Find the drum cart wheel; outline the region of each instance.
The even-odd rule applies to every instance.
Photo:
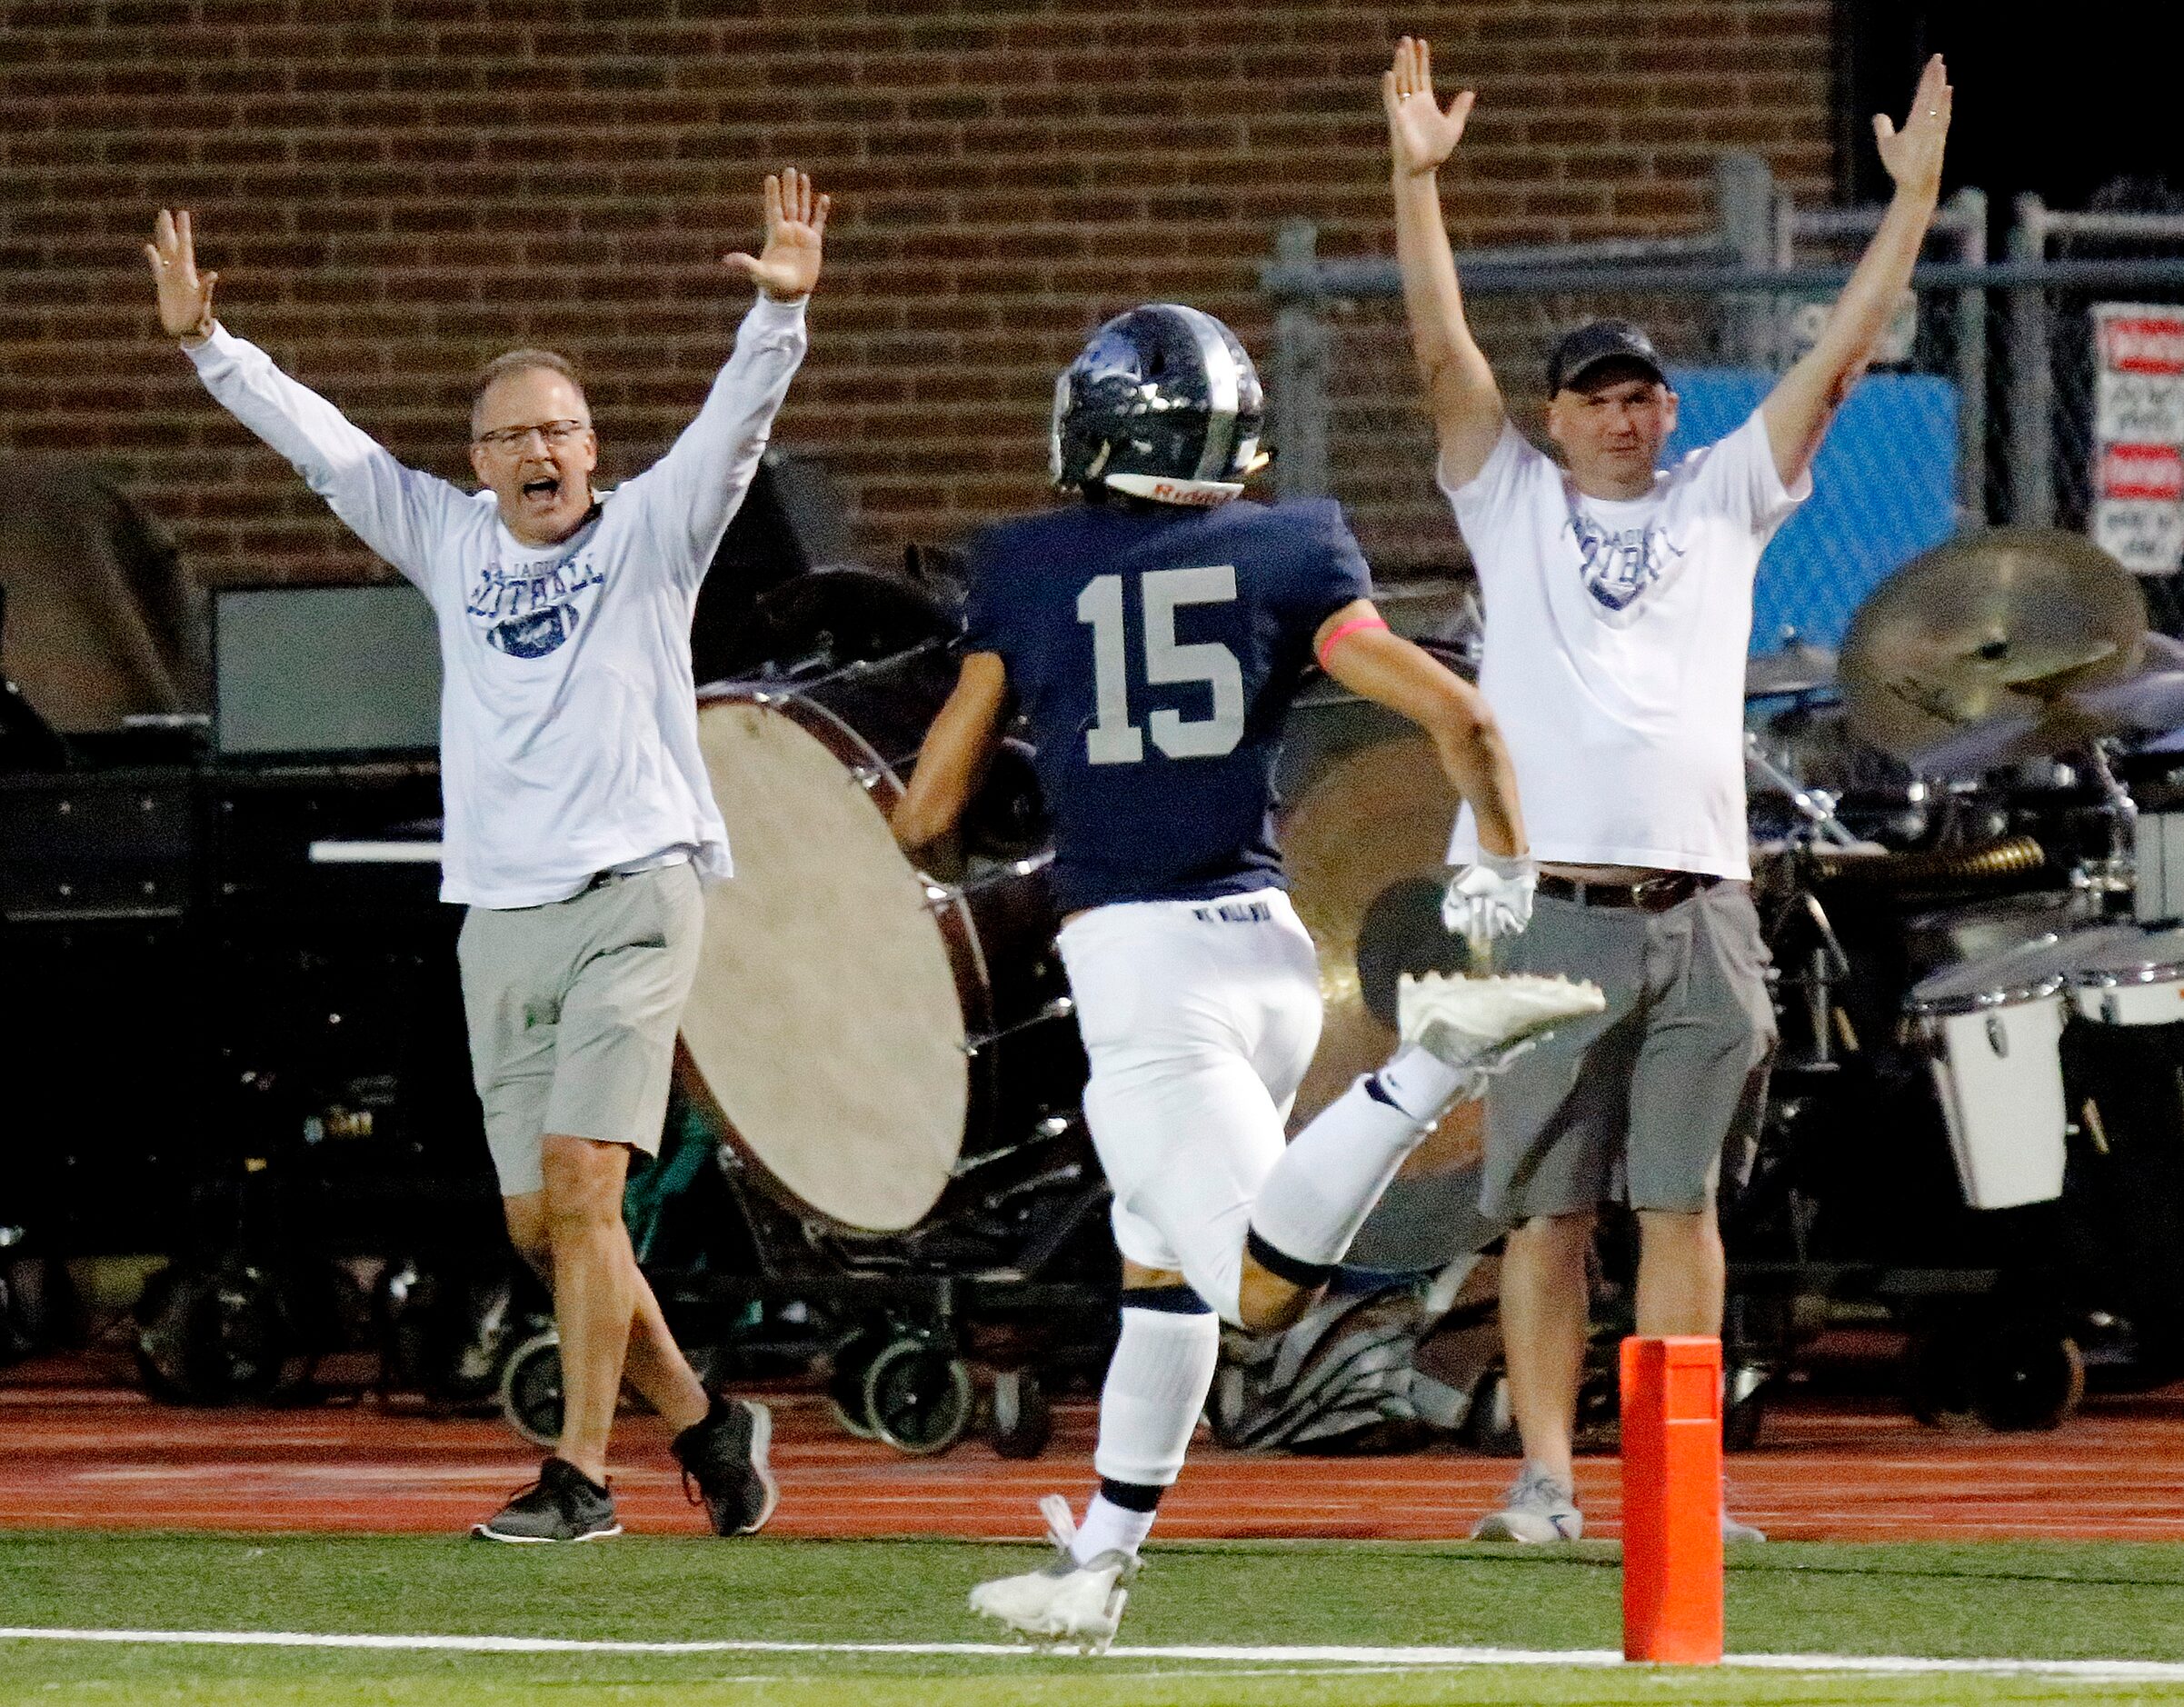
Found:
[[[1031,1460],[1041,1456],[1052,1438],[1052,1413],[1046,1391],[1036,1372],[1029,1369],[998,1371],[993,1381],[989,1424],[990,1440],[998,1456],[1010,1460]]]
[[[533,1336],[514,1350],[504,1367],[500,1390],[500,1402],[505,1420],[519,1435],[534,1444],[550,1448],[558,1442],[563,1421],[563,1395],[558,1331],[549,1329]]]
[[[317,1360],[301,1345],[290,1303],[274,1273],[241,1256],[232,1256],[214,1268],[171,1267],[152,1276],[136,1305],[135,1360],[147,1393],[165,1403],[212,1406],[239,1402],[275,1402],[293,1397],[306,1385]]]
[[[868,1327],[856,1331],[838,1344],[832,1354],[832,1369],[825,1389],[829,1408],[839,1426],[857,1439],[875,1438],[865,1395],[866,1381],[877,1358],[893,1343],[894,1336],[888,1331]]]
[[[2051,1328],[2027,1323],[1999,1326],[1972,1353],[1970,1365],[1970,1400],[1977,1414],[1990,1428],[2005,1432],[2049,1431],[2057,1428],[2077,1410],[2085,1391],[2085,1362],[2074,1339]]]
[[[930,1333],[910,1333],[895,1339],[872,1362],[863,1384],[864,1413],[873,1433],[902,1452],[930,1456],[945,1452],[963,1437],[974,1419],[975,1404],[972,1373],[951,1343]]]

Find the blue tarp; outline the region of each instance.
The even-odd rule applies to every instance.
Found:
[[[1790,631],[1810,644],[1839,647],[1854,609],[1870,590],[1910,558],[1951,537],[1957,529],[1958,393],[1952,382],[1930,375],[1883,374],[1867,375],[1851,393],[1815,460],[1815,494],[1779,532],[1760,562],[1755,590],[1751,652],[1761,654],[1780,648]],[[1765,372],[1727,368],[1686,368],[1670,374],[1680,400],[1679,425],[1666,450],[1669,462],[1733,432],[1760,404],[1775,381]]]

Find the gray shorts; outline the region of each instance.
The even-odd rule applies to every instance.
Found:
[[[1763,976],[1769,958],[1747,883],[1722,882],[1661,913],[1587,906],[1555,896],[1540,897],[1530,926],[1504,956],[1505,970],[1591,977],[1606,993],[1605,1013],[1560,1031],[1499,1075],[1488,1093],[1482,1210],[1503,1225],[1583,1211],[1621,1197],[1634,1208],[1690,1213],[1702,1208],[1715,1192],[1725,1139],[1738,1138],[1740,1160],[1762,1114],[1777,1029]]]
[[[568,900],[524,909],[470,909],[458,948],[474,1081],[484,1107],[486,1133],[504,1196],[543,1191],[542,1137],[548,1133],[628,1145],[651,1155],[659,1151],[680,1015],[695,975],[705,913],[695,867],[685,862],[628,876],[608,875]]]

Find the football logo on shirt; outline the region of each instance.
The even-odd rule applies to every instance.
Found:
[[[583,596],[603,584],[604,576],[585,553],[558,562],[506,569],[495,556],[482,572],[466,602],[465,612],[481,628],[487,644],[511,656],[534,660],[556,651],[576,632],[590,600]]]
[[[1570,511],[1570,526],[1579,552],[1583,583],[1593,598],[1611,612],[1625,611],[1660,580],[1683,549],[1672,544],[1665,529],[1656,524],[1623,530],[1609,530],[1575,503]]]

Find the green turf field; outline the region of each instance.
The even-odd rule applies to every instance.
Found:
[[[1521,1554],[1468,1545],[1179,1544],[1152,1550],[1116,1652],[1102,1659],[986,1653],[747,1650],[684,1653],[406,1652],[0,1640],[0,1702],[513,1703],[557,1701],[707,1703],[1049,1702],[1077,1707],[1319,1703],[2040,1701],[2184,1700],[2184,1678],[2113,1681],[1955,1673],[1890,1676],[1731,1668],[1716,1672],[1574,1666],[1424,1664],[1391,1653],[1348,1660],[1252,1653],[1256,1647],[1609,1649],[1619,1642],[1620,1579],[1611,1544]],[[995,1643],[998,1635],[963,1608],[971,1582],[1034,1562],[1029,1549],[935,1542],[621,1540],[573,1549],[503,1548],[451,1538],[224,1538],[38,1532],[0,1535],[0,1627],[559,1638],[654,1642]],[[1732,1652],[2184,1662],[2184,1548],[2134,1545],[1772,1546],[1742,1550],[1728,1579]],[[1225,1652],[1131,1657],[1127,1648],[1215,1647]]]

